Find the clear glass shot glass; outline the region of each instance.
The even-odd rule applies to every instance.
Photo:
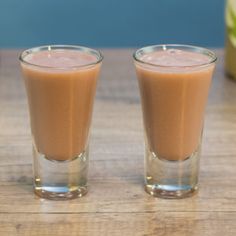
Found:
[[[87,178],[89,159],[89,135],[93,106],[96,90],[96,84],[103,57],[100,52],[92,49],[79,46],[61,45],[51,45],[32,48],[24,51],[20,56],[20,61],[24,79],[28,100],[31,128],[33,143],[33,152],[34,190],[37,195],[43,198],[58,200],[63,199],[69,199],[84,196],[87,192]]]
[[[145,157],[145,191],[156,197],[169,198],[183,198],[191,195],[197,190],[198,182],[200,151],[204,119],[204,113],[211,81],[217,58],[214,53],[206,49],[198,47],[185,45],[155,45],[138,49],[134,54],[134,59],[139,85],[142,105],[146,152]]]

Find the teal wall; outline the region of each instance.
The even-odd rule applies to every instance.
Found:
[[[203,46],[220,47],[224,45],[224,0],[37,0],[0,0],[0,48],[19,47],[29,47],[37,45],[50,44],[75,44],[86,45],[92,47],[137,47],[149,44],[172,43],[179,43],[194,44]]]

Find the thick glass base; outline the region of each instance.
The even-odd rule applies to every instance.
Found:
[[[73,199],[84,196],[87,192],[87,187],[81,187],[76,190],[72,190],[71,188],[65,187],[37,187],[35,184],[35,188],[34,190],[35,194],[42,198],[53,200],[64,200]]]
[[[69,160],[61,161],[49,159],[44,155],[37,152],[34,147],[34,191],[39,197],[54,200],[63,200],[72,199],[76,198],[81,197],[87,193],[87,183],[88,161],[88,149],[73,159]]]
[[[146,152],[146,165],[145,188],[146,192],[150,194],[155,197],[166,198],[182,198],[189,197],[196,193],[198,180],[199,160],[199,153],[200,151],[198,147],[198,150],[185,160],[177,161],[172,161],[164,159],[161,159],[153,153],[148,150]]]
[[[178,186],[171,186],[171,189],[169,185],[165,186],[161,185],[150,185],[146,184],[145,187],[145,191],[151,195],[155,197],[165,198],[170,199],[174,199],[190,197],[194,195],[197,191],[197,186],[193,187],[189,186],[185,186],[185,188],[182,188]]]

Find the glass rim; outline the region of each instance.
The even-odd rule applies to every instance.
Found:
[[[212,64],[216,62],[217,61],[217,57],[214,52],[206,48],[202,47],[195,46],[191,45],[179,44],[158,44],[156,45],[152,45],[143,47],[138,49],[133,53],[133,57],[135,61],[141,64],[147,65],[155,67],[166,68],[194,68],[207,66]],[[188,49],[188,51],[196,52],[207,56],[212,59],[208,62],[200,63],[201,64],[187,66],[183,65],[178,66],[168,65],[164,65],[156,64],[144,61],[139,58],[138,54],[142,52],[146,53],[155,51],[155,49],[161,49],[165,50],[170,49],[174,49],[172,48],[177,48]]]
[[[90,48],[82,46],[76,45],[63,45],[58,44],[54,45],[53,44],[51,45],[46,45],[34,47],[27,49],[20,53],[19,59],[21,63],[31,66],[48,69],[58,70],[73,69],[79,68],[83,68],[99,64],[103,59],[104,58],[102,54],[99,50],[97,50]],[[61,49],[61,50],[65,49],[72,50],[76,50],[87,53],[91,55],[95,55],[97,58],[97,60],[95,62],[89,63],[82,65],[68,66],[62,67],[58,67],[50,66],[40,65],[26,61],[24,58],[28,55],[34,53],[42,51],[47,51],[58,50],[56,49]]]

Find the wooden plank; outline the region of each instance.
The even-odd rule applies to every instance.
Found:
[[[55,235],[59,236],[70,235],[75,236],[79,235],[84,236],[88,235],[92,236],[97,235],[102,235],[107,236],[111,235],[118,236],[122,235],[131,236],[157,236],[185,236],[190,235],[197,236],[201,235],[206,236],[220,235],[235,236],[236,232],[236,226],[234,223],[236,219],[236,213],[221,212],[216,214],[207,212],[196,213],[194,212],[164,212],[166,213],[157,212],[153,213],[109,213],[96,213],[92,215],[87,213],[77,214],[14,214],[0,214],[0,232],[1,236],[10,236],[14,235],[23,236],[48,236]]]

